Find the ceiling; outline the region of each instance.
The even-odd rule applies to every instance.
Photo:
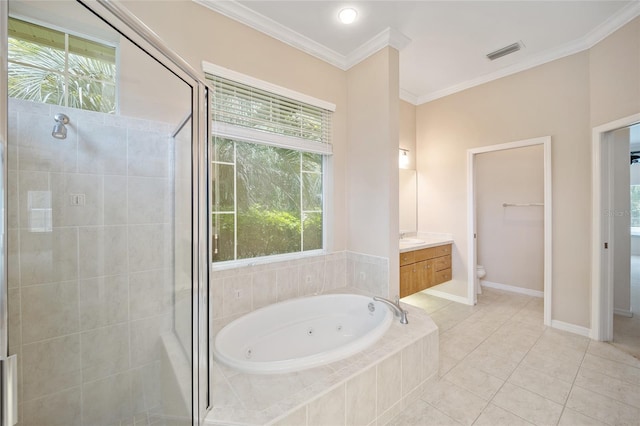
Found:
[[[400,50],[400,86],[402,99],[419,104],[556,59],[587,49],[640,14],[640,1],[523,1],[519,0],[499,1],[277,1],[251,0],[247,1],[193,0],[342,68],[347,69],[385,45],[392,45]],[[487,53],[519,41],[526,47],[511,55],[492,61],[486,58]],[[338,11],[347,6],[358,9],[357,21],[350,25],[341,24],[337,18]]]

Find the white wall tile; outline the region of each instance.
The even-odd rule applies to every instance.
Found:
[[[423,341],[421,339],[406,347],[401,351],[402,367],[402,395],[403,397],[407,395],[417,387],[423,381]]]
[[[129,268],[131,272],[163,268],[166,264],[165,259],[166,250],[171,248],[169,236],[165,233],[166,227],[161,224],[154,224],[152,225],[130,225],[128,228],[128,246]]]
[[[104,218],[103,177],[98,175],[59,173],[51,173],[51,196],[54,213],[53,216],[53,226],[75,226],[102,225]],[[71,200],[72,195],[78,195],[84,195],[84,205],[72,205]]]
[[[169,139],[166,133],[158,133],[146,131],[132,130],[130,128],[128,136],[128,149],[129,153],[128,162],[128,175],[133,176],[164,177],[168,177],[169,153]]]
[[[130,343],[131,353],[131,367],[138,367],[151,363],[160,359],[161,341],[161,334],[171,331],[172,323],[171,314],[163,315],[130,322],[131,331],[131,339]]]
[[[129,308],[128,299],[129,290],[128,287],[128,275],[115,275],[88,279],[79,281],[79,299],[80,325],[82,330],[87,330],[127,321]]]
[[[25,402],[23,413],[19,419],[21,425],[28,426],[36,426],[40,425],[55,426],[78,426],[82,425],[81,416],[81,389],[79,386],[70,389],[64,390],[48,396]]]
[[[79,277],[83,279],[107,275],[114,275],[126,273],[128,269],[127,240],[127,226],[98,226],[96,227],[78,227],[79,239]]]
[[[22,335],[24,344],[78,332],[79,328],[78,293],[78,283],[74,281],[23,287],[21,300],[22,326]]]
[[[31,344],[24,344],[23,349],[23,357],[24,403],[45,395],[54,393],[80,385],[81,379],[80,346],[80,334],[75,334]]]
[[[129,368],[129,328],[126,323],[92,330],[81,333],[81,344],[82,352],[81,357],[83,382],[92,381],[98,379],[124,371]]]
[[[346,383],[346,424],[355,426],[359,425],[366,426],[376,419],[376,411],[375,409],[377,396],[376,387],[377,380],[375,367],[371,367]]]
[[[277,273],[274,269],[269,271],[261,272],[252,274],[252,294],[253,300],[252,307],[254,310],[274,303],[277,301]]]
[[[223,281],[223,316],[229,316],[243,313],[250,312],[252,308],[252,275],[247,274],[234,277],[225,278]]]
[[[293,266],[291,267],[287,267],[277,270],[277,301],[283,301],[291,298],[298,297],[299,293],[299,275],[297,266]]]
[[[110,126],[98,123],[92,123],[85,120],[78,124],[78,169],[79,173],[96,174],[126,175],[127,167],[127,138],[126,129],[120,127]]]
[[[18,166],[20,170],[63,172],[75,172],[77,168],[77,133],[73,125],[67,125],[67,138],[63,140],[55,139],[51,134],[55,122],[52,115],[31,114],[23,111],[18,117]]]
[[[83,398],[83,424],[94,425],[119,423],[119,421],[130,418],[133,413],[131,398],[131,381],[129,373],[123,373],[100,380],[83,384],[82,388]]]
[[[328,393],[313,401],[308,406],[308,426],[325,426],[329,425],[336,426],[345,425],[345,385],[342,384]]]
[[[397,353],[386,359],[377,366],[377,386],[378,391],[377,400],[377,416],[381,415],[395,404],[400,401],[402,389],[402,375],[398,373],[401,372],[401,353]]]
[[[169,274],[170,270],[162,269],[146,271],[129,274],[129,306],[130,318],[133,320],[171,312],[173,297],[172,278]]]
[[[169,189],[169,180],[161,178],[128,177],[128,219],[130,224],[141,224],[164,223],[169,221],[170,217],[170,205],[171,199]]]
[[[34,233],[23,229],[20,233],[20,274],[22,286],[44,283],[57,282],[75,280],[77,276],[78,263],[77,238],[77,228],[54,228],[52,232],[42,233]]]
[[[104,225],[116,225],[127,224],[128,218],[128,207],[127,202],[128,198],[127,191],[127,177],[111,175],[104,175]]]

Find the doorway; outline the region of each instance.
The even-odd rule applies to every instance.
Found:
[[[638,274],[634,267],[639,268],[640,252],[636,236],[640,219],[635,218],[633,205],[638,203],[635,188],[640,189],[640,166],[630,152],[640,151],[640,141],[632,141],[631,129],[640,122],[640,113],[597,127],[593,129],[593,204],[592,301],[592,338],[600,341],[625,340],[624,346],[631,343],[627,350],[631,353],[634,339],[632,333],[637,332],[635,339],[640,343],[640,334],[633,313],[632,292],[634,280],[638,281]]]
[[[544,165],[543,180],[543,199],[541,203],[535,201],[523,203],[513,203],[505,199],[502,208],[541,208],[543,219],[543,245],[544,249],[543,260],[544,324],[551,325],[551,270],[552,257],[551,249],[552,223],[551,206],[552,200],[551,193],[551,137],[543,137],[467,150],[468,178],[468,198],[467,202],[468,210],[468,292],[469,301],[475,304],[477,300],[477,295],[480,290],[479,280],[476,273],[476,266],[478,262],[478,202],[477,198],[478,184],[476,179],[478,155],[489,153],[541,145],[543,149],[543,161]]]

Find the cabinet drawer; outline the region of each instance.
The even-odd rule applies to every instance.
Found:
[[[451,268],[439,271],[436,271],[434,275],[434,284],[440,284],[451,280],[452,277],[451,272]]]
[[[448,255],[452,254],[451,253],[451,243],[446,245],[439,246],[432,248],[434,251],[434,256],[432,257],[438,257]]]
[[[400,266],[410,264],[415,262],[415,251],[410,251],[408,252],[400,253]]]
[[[446,269],[450,269],[451,267],[451,258],[450,254],[445,256],[439,257],[434,259],[434,267],[435,271],[440,271]]]

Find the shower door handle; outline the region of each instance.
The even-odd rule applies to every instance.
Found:
[[[15,354],[0,360],[0,371],[2,387],[1,390],[1,426],[14,426],[18,421],[18,416],[17,385],[18,381],[17,370],[17,356]]]

